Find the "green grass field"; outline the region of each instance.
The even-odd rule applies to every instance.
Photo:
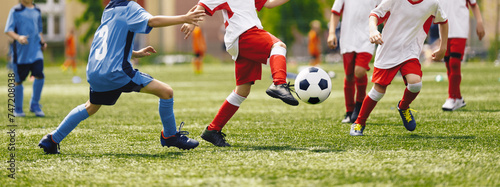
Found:
[[[447,96],[447,80],[436,82],[435,75],[446,76],[444,64],[435,64],[424,68],[423,89],[411,107],[419,111],[414,115],[418,124],[415,132],[408,132],[403,126],[396,108],[405,88],[401,78],[396,78],[389,87],[387,93],[371,114],[363,137],[349,137],[350,124],[340,124],[345,111],[343,96],[343,70],[340,64],[322,66],[326,70],[334,70],[338,76],[332,80],[334,90],[326,101],[318,105],[309,105],[302,102],[297,107],[289,106],[266,95],[265,90],[271,82],[269,67],[264,65],[263,79],[254,86],[250,95],[224,129],[231,147],[220,148],[201,140],[200,133],[212,120],[221,104],[234,87],[233,64],[206,64],[204,75],[194,75],[189,64],[170,66],[156,65],[138,66],[140,70],[171,85],[175,91],[175,113],[178,123],[185,121],[184,129],[190,132],[190,137],[200,141],[200,146],[190,151],[161,147],[159,140],[161,126],[157,108],[158,99],[151,95],[137,93],[123,94],[115,106],[102,108],[98,113],[81,123],[60,145],[62,155],[45,155],[37,145],[41,138],[55,129],[68,112],[88,99],[88,85],[85,80],[81,84],[72,84],[70,74],[63,74],[58,67],[45,67],[46,80],[41,102],[47,117],[38,119],[28,112],[28,105],[31,94],[31,82],[26,82],[24,105],[27,118],[16,118],[15,152],[8,151],[10,141],[8,124],[7,97],[7,71],[4,67],[0,72],[1,91],[0,109],[2,125],[0,186],[116,186],[292,186],[500,186],[500,68],[492,63],[468,63],[463,65],[462,93],[467,103],[466,108],[453,112],[442,112],[441,107]],[[15,179],[8,178],[10,153],[15,153]],[[84,67],[79,67],[80,76],[85,79]],[[296,72],[298,67],[289,67],[289,72]]]

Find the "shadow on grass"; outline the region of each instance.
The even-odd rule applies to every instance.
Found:
[[[458,135],[442,136],[424,135],[414,134],[412,134],[408,136],[400,136],[402,137],[416,139],[476,139],[476,136],[466,135]]]
[[[338,152],[342,152],[346,151],[341,149],[327,148],[305,148],[286,146],[249,146],[247,147],[240,147],[244,149],[242,150],[252,151],[259,150],[278,151],[308,151],[322,153]]]
[[[452,112],[493,112],[491,113],[496,112],[500,112],[500,110],[498,109],[481,109],[483,110],[475,109],[458,109],[460,110],[456,110]]]

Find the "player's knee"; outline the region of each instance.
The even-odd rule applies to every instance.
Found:
[[[163,99],[169,99],[173,98],[174,93],[172,88],[168,87],[167,88],[166,87],[162,93],[161,92],[160,98]]]
[[[417,82],[419,83],[409,84],[408,83],[407,88],[410,92],[415,93],[420,92],[420,91],[422,87],[422,82]]]
[[[365,68],[359,66],[355,66],[355,70],[354,75],[355,73],[356,78],[361,78],[365,76],[366,74],[366,69],[363,69]]]

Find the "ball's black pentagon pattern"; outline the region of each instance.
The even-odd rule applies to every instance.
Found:
[[[308,79],[305,79],[301,81],[300,80],[299,89],[303,90],[307,90],[309,88],[310,84],[307,80]]]
[[[309,67],[309,72],[311,73],[320,71],[319,70],[319,69],[315,67],[311,67],[310,69]]]
[[[323,90],[324,90],[328,88],[328,81],[324,79],[321,79],[318,84],[318,85],[322,91]]]
[[[317,97],[311,97],[308,99],[308,103],[315,104],[319,103],[320,101],[321,100]]]

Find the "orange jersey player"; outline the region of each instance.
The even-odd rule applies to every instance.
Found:
[[[194,68],[194,70],[196,74],[200,74],[202,73],[203,59],[206,49],[206,43],[201,29],[198,25],[193,31],[193,42],[192,40],[193,49],[195,56],[192,61]]]

